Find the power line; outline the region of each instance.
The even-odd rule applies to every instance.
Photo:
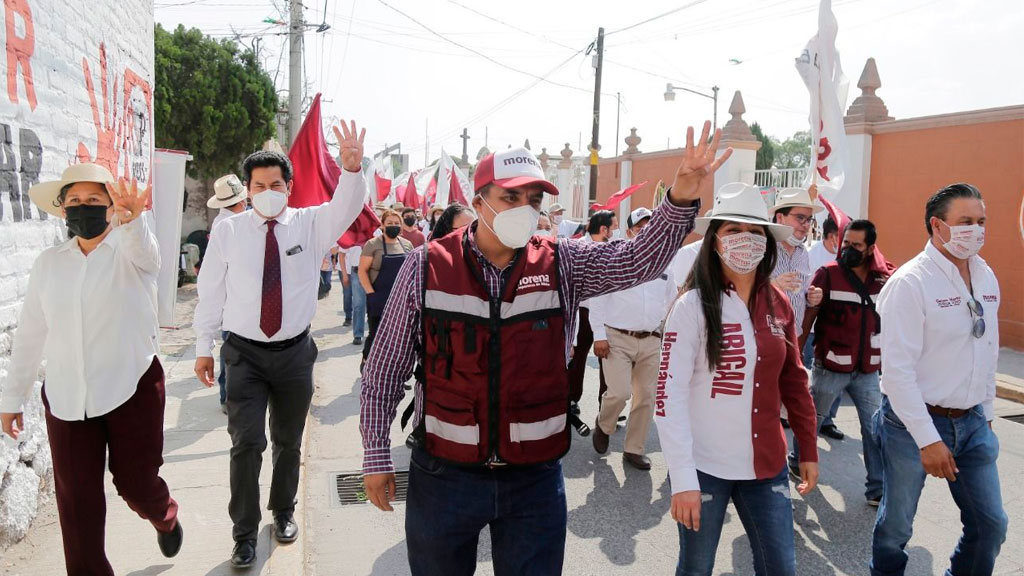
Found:
[[[708,0],[695,0],[682,6],[673,9],[658,15],[625,27],[607,33],[606,36],[608,36],[632,29],[668,16],[674,14],[683,10],[706,2]]]

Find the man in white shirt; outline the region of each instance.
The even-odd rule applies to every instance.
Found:
[[[595,354],[604,358],[603,367],[608,388],[602,398],[600,412],[593,435],[594,449],[601,454],[607,453],[610,436],[615,431],[618,419],[628,400],[632,399],[625,440],[623,458],[624,462],[640,470],[649,470],[652,465],[644,449],[654,410],[654,395],[660,358],[662,324],[677,293],[677,287],[666,270],[659,278],[623,291],[608,294],[590,299],[590,321],[594,334]],[[646,208],[638,208],[631,213],[627,220],[627,235],[631,239],[637,236],[650,220],[652,213]]]
[[[366,313],[366,294],[358,278],[358,265],[362,252],[362,245],[357,245],[341,250],[338,263],[343,289],[343,307],[345,318],[343,326],[353,326],[353,345],[361,345],[365,333]]]
[[[320,260],[358,216],[365,196],[365,181],[360,173],[364,134],[343,122],[341,131],[335,128],[344,168],[331,202],[320,206],[297,209],[286,206],[293,182],[291,161],[282,153],[262,151],[250,155],[242,165],[254,209],[220,224],[213,234],[198,281],[199,300],[193,322],[197,336],[196,374],[204,385],[212,387],[214,335],[222,326],[229,334],[222,349],[227,379],[228,431],[232,438],[230,473],[231,497],[229,508],[236,545],[231,560],[233,567],[249,567],[255,560],[256,539],[261,518],[259,475],[266,443],[264,424],[269,404],[274,467],[268,508],[273,512],[275,538],[280,542],[294,542],[298,532],[293,517],[299,474],[301,439],[313,389],[312,371],[318,352],[308,330],[316,310]]]
[[[157,528],[160,551],[168,558],[178,554],[184,533],[177,519],[178,508],[158,470],[163,462],[164,374],[158,357],[157,278],[160,267],[159,247],[146,211],[152,189],[139,193],[136,184],[114,183],[111,173],[100,165],[84,163],[67,168],[59,181],[39,183],[28,194],[41,210],[65,221],[74,238],[42,252],[33,265],[13,344],[10,368],[0,396],[0,417],[4,432],[16,440],[24,429],[23,408],[30,399],[42,359],[47,365],[42,397],[54,471],[54,482],[68,574],[114,575],[104,551],[105,511],[104,469],[108,461],[117,491],[133,510]]]
[[[207,205],[209,209],[220,209],[210,228],[211,232],[223,221],[246,210],[248,195],[246,189],[236,175],[228,174],[217,179],[214,184],[214,196],[208,200]]]
[[[822,240],[812,245],[808,253],[811,274],[812,278],[818,270],[830,262],[835,261],[837,256],[839,237],[837,224],[830,214],[824,221],[822,227]],[[819,430],[821,434],[836,440],[844,440],[845,434],[833,423],[842,400],[840,395],[835,401],[828,414],[823,421]],[[814,364],[814,329],[812,325],[803,350],[803,360],[805,367],[812,368]]]
[[[872,576],[903,575],[909,558],[904,549],[911,537],[914,517],[927,474],[946,480],[965,528],[951,558],[947,576],[983,576],[992,574],[995,561],[1006,535],[1008,520],[1002,504],[997,464],[999,444],[991,428],[998,349],[1000,288],[992,269],[977,254],[984,242],[986,215],[980,192],[971,184],[953,184],[938,191],[926,203],[925,222],[930,238],[923,252],[895,272],[880,294],[878,307],[881,318],[882,390],[886,397],[875,417],[883,461],[883,495],[873,534]]]

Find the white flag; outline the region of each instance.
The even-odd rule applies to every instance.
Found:
[[[841,189],[845,176],[847,145],[843,118],[849,85],[841,69],[839,54],[835,47],[837,32],[837,23],[831,9],[831,0],[822,0],[819,9],[818,33],[810,39],[800,57],[796,59],[796,67],[810,92],[811,167],[805,185],[816,182],[820,192],[824,188],[833,188],[833,194]]]

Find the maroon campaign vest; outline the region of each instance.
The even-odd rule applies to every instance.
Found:
[[[564,305],[560,289],[556,240],[533,237],[523,249],[518,250],[499,298],[491,299],[485,286],[481,266],[469,243],[468,231],[453,234],[427,244],[423,304],[423,328],[424,410],[419,427],[426,451],[437,458],[462,465],[501,462],[517,466],[555,461],[567,452],[571,441],[567,424],[569,401],[568,377],[564,354],[565,346]]]
[[[880,338],[880,321],[874,305],[887,277],[871,271],[863,285],[872,302],[867,304],[837,262],[830,262],[822,268],[825,275],[825,300],[815,320],[815,359],[821,362],[825,369],[840,373],[851,373],[855,371],[870,373],[878,371],[881,365]]]

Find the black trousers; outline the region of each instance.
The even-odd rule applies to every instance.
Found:
[[[301,441],[313,391],[313,367],[319,351],[310,335],[283,350],[270,350],[244,341],[232,334],[225,341],[222,354],[226,365],[228,428],[232,441],[230,456],[230,490],[229,514],[233,523],[233,537],[235,541],[256,539],[261,521],[259,476],[267,443],[265,425],[268,406],[273,462],[273,473],[268,507],[275,515],[294,512],[299,476]]]
[[[367,315],[368,327],[368,335],[364,342],[362,353],[363,362],[365,362],[368,357],[378,329],[382,320],[382,316]]]

